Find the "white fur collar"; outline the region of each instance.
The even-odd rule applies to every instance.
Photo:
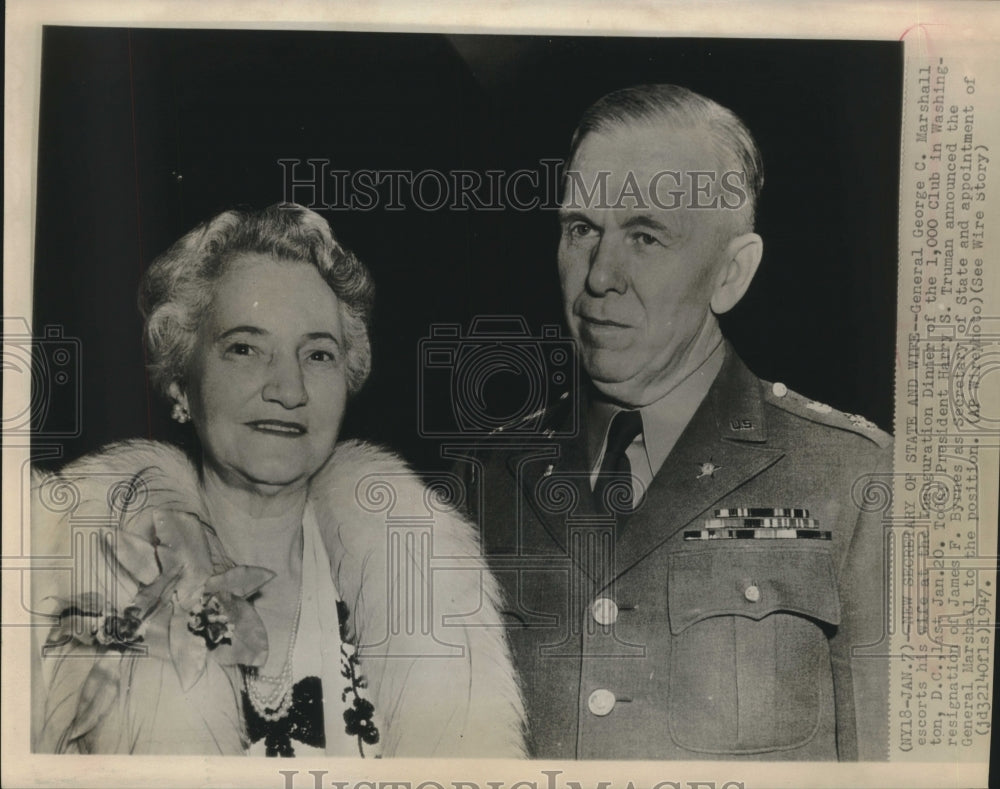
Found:
[[[382,719],[384,756],[523,757],[523,707],[500,619],[498,586],[482,560],[472,525],[444,506],[397,456],[365,443],[344,442],[311,482],[309,494],[330,560],[333,580],[352,613],[350,623],[370,686],[369,695]],[[112,445],[67,466],[58,475],[81,495],[74,512],[107,515],[109,503],[115,511],[113,485],[131,477],[140,480],[139,499],[129,507],[164,507],[192,511],[205,518],[196,469],[182,451],[171,445],[147,441],[131,441]],[[67,532],[64,521],[33,513],[33,541],[41,550],[59,550]],[[416,611],[416,619],[406,620],[406,611]]]

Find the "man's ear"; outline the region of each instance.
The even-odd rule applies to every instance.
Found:
[[[729,242],[723,254],[723,262],[717,284],[711,298],[710,305],[714,314],[720,315],[732,309],[740,300],[747,290],[757,270],[763,254],[763,242],[760,236],[755,233],[745,233],[734,238]]]
[[[189,410],[187,397],[184,393],[179,383],[175,381],[169,384],[167,390],[168,394],[172,401],[181,405],[185,410]]]

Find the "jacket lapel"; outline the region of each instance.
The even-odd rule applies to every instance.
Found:
[[[727,358],[711,389],[652,482],[645,499],[626,522],[617,542],[613,568],[604,580],[608,584],[652,552],[686,526],[712,505],[781,459],[783,451],[767,446],[767,429],[759,380],[743,365],[731,348],[727,348]]]
[[[508,470],[514,477],[521,494],[516,512],[519,556],[552,554],[554,542],[563,556],[570,556],[591,581],[600,577],[588,556],[573,548],[572,532],[613,528],[614,520],[596,512],[590,487],[585,431],[580,430],[577,435],[550,439],[550,443],[531,449],[510,453],[507,463]]]
[[[769,447],[760,382],[743,364],[730,347],[726,348],[726,360],[712,387],[654,479],[644,500],[632,515],[617,524],[596,512],[590,488],[585,432],[508,455],[507,465],[531,511],[517,510],[520,554],[550,553],[553,541],[590,578],[608,584],[688,525],[703,511],[784,457],[780,449]],[[603,568],[596,566],[593,559],[570,549],[570,529],[588,526],[615,529],[614,556]],[[559,499],[558,493],[572,494]]]

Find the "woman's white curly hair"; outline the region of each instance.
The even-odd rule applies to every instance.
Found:
[[[214,297],[214,284],[236,257],[247,254],[262,254],[286,261],[313,264],[338,299],[345,340],[348,393],[353,395],[361,388],[370,373],[371,359],[369,328],[374,296],[374,283],[365,265],[335,239],[326,220],[318,214],[297,204],[279,203],[258,211],[229,210],[195,227],[154,261],[140,283],[139,301],[144,320],[149,369],[152,383],[166,397],[171,383],[184,383],[199,326]]]

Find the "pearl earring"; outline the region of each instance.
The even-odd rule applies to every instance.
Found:
[[[171,416],[174,420],[181,424],[187,423],[190,419],[190,414],[187,408],[182,405],[178,402],[175,402],[172,409]]]

